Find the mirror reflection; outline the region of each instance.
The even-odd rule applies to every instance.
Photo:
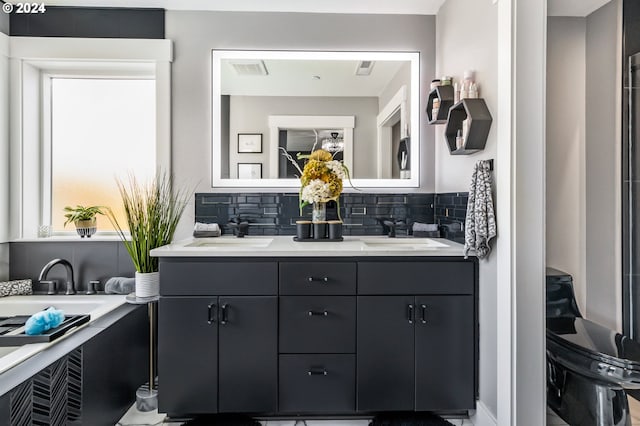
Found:
[[[411,139],[417,140],[417,119],[411,120],[419,111],[412,111],[411,87],[418,88],[418,53],[335,52],[213,51],[213,159],[214,185],[223,186],[243,177],[237,174],[242,164],[261,164],[261,180],[264,184],[282,186],[285,181],[295,187],[296,171],[283,154],[283,149],[295,158],[297,153],[308,154],[314,147],[326,149],[346,164],[355,180],[364,180],[359,185],[376,187],[376,181],[368,185],[366,180],[409,180],[413,183],[411,169],[418,170],[417,147],[411,144]],[[415,138],[408,137],[414,132]]]

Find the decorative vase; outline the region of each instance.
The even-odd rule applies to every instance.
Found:
[[[322,222],[326,221],[326,202],[314,202],[312,205],[313,210],[312,211],[312,222]]]
[[[144,273],[136,272],[135,275],[135,293],[136,297],[144,298],[158,296],[159,294],[159,272]]]
[[[74,222],[78,234],[82,238],[86,237],[89,238],[96,232],[97,228],[97,221],[95,217],[88,220],[79,220]]]

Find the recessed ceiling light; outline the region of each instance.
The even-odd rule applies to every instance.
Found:
[[[316,80],[320,80],[322,78],[318,75],[314,75],[313,74],[312,79]]]

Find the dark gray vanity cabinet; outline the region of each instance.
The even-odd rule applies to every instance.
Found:
[[[473,263],[455,262],[381,262],[373,263],[361,262],[358,271],[357,324],[357,411],[397,411],[464,410],[474,407],[476,359],[474,284],[475,269]],[[440,275],[445,270],[458,271],[454,274]],[[394,281],[385,281],[393,276]]]
[[[475,408],[477,386],[477,260],[457,257],[409,258],[380,257],[318,258],[160,258],[161,295],[159,309],[159,410],[172,416],[224,412],[259,414],[266,416],[328,415],[349,417],[387,411],[442,411],[459,412]]]
[[[159,409],[171,415],[238,412],[249,413],[272,413],[277,411],[278,354],[278,329],[277,264],[272,262],[225,263],[187,261],[161,264],[161,288],[169,295],[161,295],[158,311],[159,338],[158,345]],[[187,291],[194,291],[194,282],[202,284],[196,290],[198,296],[182,295]],[[234,276],[225,268],[233,268],[239,272]],[[162,270],[170,272],[162,276]],[[178,279],[178,272],[184,274]]]
[[[356,288],[356,276],[357,264],[353,261],[311,261],[307,258],[296,261],[280,262],[279,267],[279,412],[289,414],[317,413],[336,414],[355,414]]]

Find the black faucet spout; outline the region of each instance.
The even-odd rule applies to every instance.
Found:
[[[56,265],[60,264],[64,266],[66,271],[66,290],[65,295],[71,295],[76,294],[73,269],[71,264],[68,260],[64,259],[53,259],[44,266],[40,273],[38,280],[41,282],[47,282],[47,276],[50,270]]]
[[[242,238],[249,233],[249,221],[243,219],[239,217],[233,219],[229,221],[229,226],[233,229],[235,234],[238,238]]]

